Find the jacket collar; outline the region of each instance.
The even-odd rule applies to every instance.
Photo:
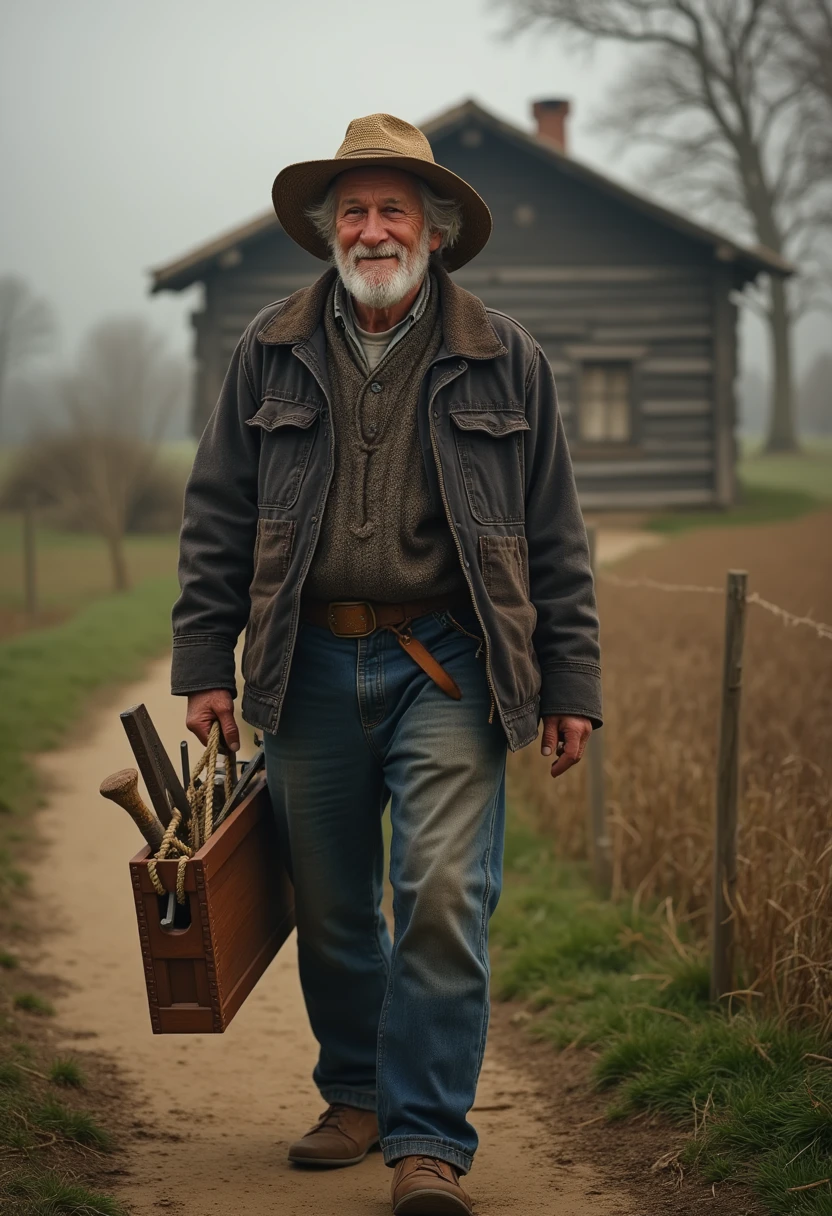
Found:
[[[437,263],[431,266],[439,284],[444,342],[439,355],[453,355],[476,359],[491,359],[507,353],[507,349],[500,340],[489,320],[485,306],[480,299],[457,285],[441,264]],[[298,290],[288,298],[278,313],[256,336],[264,344],[296,344],[308,341],[322,322],[323,310],[338,271],[332,266],[309,287]]]

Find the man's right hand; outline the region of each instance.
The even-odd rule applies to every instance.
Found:
[[[197,736],[203,745],[207,745],[208,737],[214,721],[218,719],[223,738],[232,751],[237,752],[240,746],[239,733],[234,714],[232,694],[226,689],[203,690],[189,695],[186,718],[186,728]]]

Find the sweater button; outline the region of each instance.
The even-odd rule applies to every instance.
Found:
[[[371,385],[371,392],[378,393],[382,391],[382,385],[379,381],[374,381]]]

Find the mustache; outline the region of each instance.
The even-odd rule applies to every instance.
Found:
[[[359,243],[353,246],[349,252],[349,262],[354,267],[359,260],[369,260],[395,257],[400,260],[407,259],[407,249],[399,243],[394,241],[387,241],[374,247],[370,247]]]

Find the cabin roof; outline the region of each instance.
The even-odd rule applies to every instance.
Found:
[[[746,245],[735,241],[718,230],[700,223],[639,193],[590,167],[562,151],[557,146],[498,117],[470,98],[422,124],[421,129],[432,140],[445,136],[473,120],[550,164],[560,172],[589,185],[632,208],[692,239],[711,246],[718,260],[737,265],[753,277],[760,273],[790,276],[796,269],[780,255],[761,245]],[[164,290],[181,290],[202,279],[209,268],[226,255],[271,231],[280,231],[280,225],[273,211],[268,211],[198,246],[173,261],[152,269],[152,293]]]

